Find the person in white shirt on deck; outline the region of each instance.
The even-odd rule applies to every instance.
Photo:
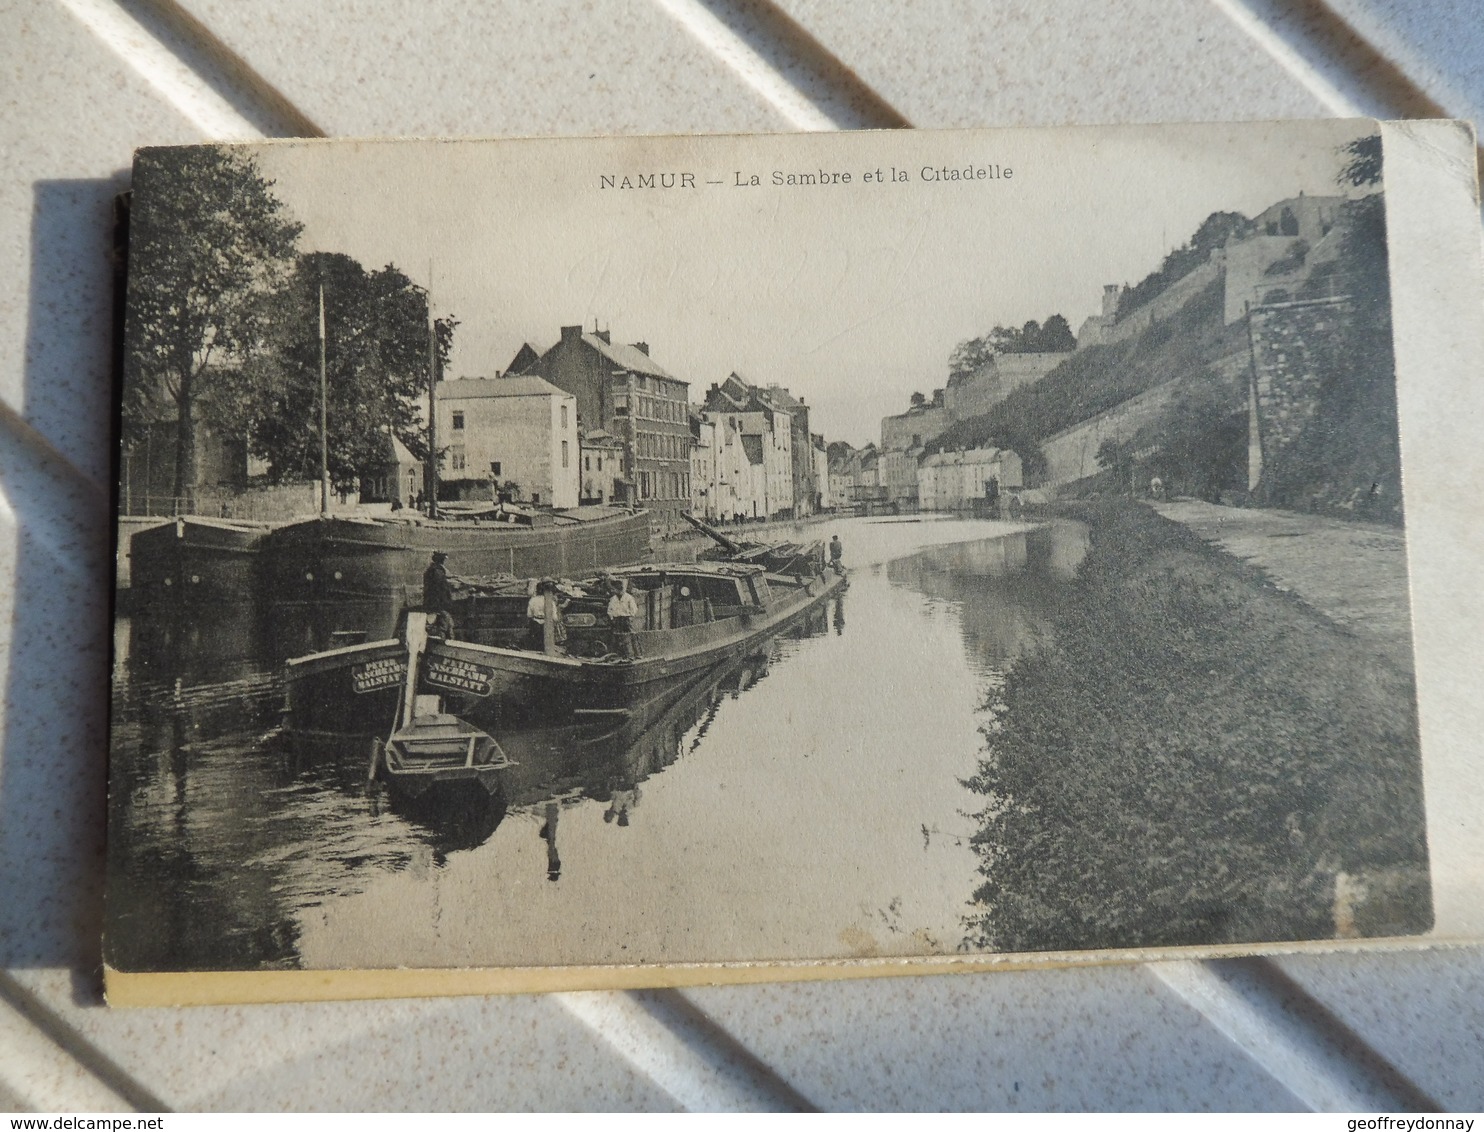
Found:
[[[612,627],[616,649],[620,655],[626,658],[633,658],[635,654],[633,636],[633,619],[638,616],[638,608],[634,596],[627,591],[624,579],[614,578],[610,582],[611,594],[607,607],[607,616]]]

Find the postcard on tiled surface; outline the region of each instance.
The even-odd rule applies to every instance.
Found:
[[[111,1002],[179,1002],[750,981],[1478,938],[1484,820],[1467,688],[1484,611],[1448,579],[1477,550],[1468,517],[1482,459],[1465,439],[1484,331],[1473,135],[1458,123],[1310,122],[1060,130],[497,141],[286,142],[141,150],[135,164],[128,244],[105,955]]]

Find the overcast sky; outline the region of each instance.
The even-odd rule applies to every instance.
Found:
[[[283,142],[258,149],[258,164],[304,229],[302,248],[348,253],[371,269],[392,263],[433,292],[436,313],[459,317],[451,375],[490,375],[506,366],[524,340],[543,350],[556,341],[562,324],[611,327],[614,340],[649,342],[654,360],[690,384],[693,402],[734,370],[755,382],[784,384],[814,407],[811,429],[858,445],[879,438],[880,417],[905,409],[910,393],[944,385],[951,348],[993,326],[1062,313],[1075,329],[1100,307],[1103,283],[1136,283],[1216,209],[1254,214],[1287,196],[1334,194],[1342,144],[1374,129],[1369,122],[1304,123],[960,133],[919,131],[755,137],[554,140],[507,143]],[[602,188],[604,177],[692,173],[694,189]],[[850,185],[774,187],[773,171],[851,173]],[[1013,169],[1013,177],[926,181],[923,168]],[[894,167],[908,175],[906,183],[866,183],[861,175]],[[760,176],[760,187],[736,188],[737,173]]]

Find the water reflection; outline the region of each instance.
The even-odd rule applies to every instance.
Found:
[[[1087,553],[1089,542],[1085,524],[1060,520],[1037,529],[997,538],[932,548],[888,564],[887,575],[892,584],[909,587],[936,600],[951,603],[961,619],[963,644],[971,663],[982,671],[998,673],[1046,637],[1046,613]]]
[[[241,646],[258,640],[240,618],[186,625],[166,616],[120,620],[117,634],[120,679],[116,684],[111,786],[116,819],[110,823],[108,952],[111,962],[132,969],[211,969],[294,965],[300,960],[299,931],[306,910],[355,893],[387,872],[424,873],[488,842],[512,810],[541,815],[547,880],[562,878],[558,833],[563,808],[588,799],[606,803],[611,823],[627,829],[642,797],[639,784],[697,746],[718,704],[762,680],[777,642],[704,671],[615,727],[604,723],[496,733],[515,763],[494,796],[477,787],[463,793],[411,798],[372,779],[372,738],[295,732],[281,728],[282,688],[275,666]],[[829,611],[821,606],[786,636],[794,640],[827,632]]]
[[[278,645],[247,610],[186,624],[163,618],[120,619],[113,750],[108,959],[130,969],[467,963],[582,962],[849,954],[911,954],[956,948],[962,910],[977,876],[962,816],[980,745],[978,723],[988,681],[1039,638],[1041,610],[1086,551],[1086,532],[1069,523],[1032,531],[1021,525],[958,521],[873,525],[851,520],[809,530],[812,539],[840,532],[855,570],[850,591],[819,607],[793,634],[701,673],[625,722],[494,733],[513,762],[498,793],[433,804],[409,801],[368,780],[369,741],[283,733]]]

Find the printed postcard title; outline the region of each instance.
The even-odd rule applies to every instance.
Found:
[[[892,185],[919,183],[938,185],[1011,181],[1016,173],[1012,167],[996,163],[925,165],[915,168],[889,166],[851,170],[815,168],[798,170],[775,169],[763,171],[733,169],[723,174],[688,171],[615,172],[599,174],[598,187],[602,191],[673,190],[699,190],[706,187],[738,189],[767,188],[803,188]]]

